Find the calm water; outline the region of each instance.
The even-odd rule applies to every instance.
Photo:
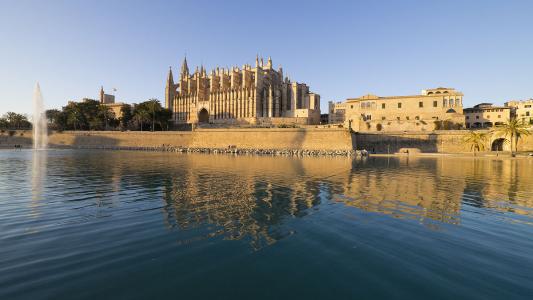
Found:
[[[139,298],[212,299],[334,298],[461,299],[533,299],[533,159],[499,160],[464,158],[372,158],[365,160],[338,158],[285,158],[100,151],[4,151],[0,152],[0,299],[134,299]]]

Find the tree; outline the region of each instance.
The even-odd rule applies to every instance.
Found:
[[[115,119],[115,115],[113,111],[106,105],[100,104],[98,107],[97,119],[98,119],[100,126],[104,125],[105,130],[109,130],[108,129],[109,122],[114,120]]]
[[[171,110],[166,108],[162,108],[157,114],[156,119],[162,130],[166,129],[167,130],[168,130],[169,124],[172,117],[172,112]]]
[[[11,129],[29,129],[31,128],[31,124],[28,119],[26,115],[20,114],[13,112],[7,112],[3,117],[7,123],[7,127]]]
[[[64,112],[57,109],[51,109],[46,111],[46,113],[45,113],[51,128],[57,130],[62,130],[66,129],[67,125],[67,114]]]
[[[127,104],[125,104],[121,106],[121,115],[119,119],[120,126],[124,129],[127,128],[129,124],[133,118],[132,109],[131,105]]]
[[[6,118],[2,117],[1,119],[0,117],[0,128],[5,129],[7,129],[9,127],[9,123]]]
[[[155,125],[158,124],[161,130],[168,127],[168,123],[172,116],[172,112],[167,109],[162,107],[158,99],[152,98],[147,101],[140,103],[134,107],[133,113],[134,119],[137,123],[142,122],[151,122],[151,130],[155,132],[156,128]]]
[[[77,128],[80,124],[82,121],[82,115],[78,108],[76,107],[75,107],[67,111],[67,125],[72,125],[74,129],[75,130],[79,129]]]
[[[154,98],[152,98],[147,101],[148,102],[148,106],[150,109],[152,116],[151,114],[151,118],[152,124],[151,131],[155,131],[154,130],[156,119],[156,108],[158,111],[161,110],[161,106],[158,99]]]
[[[530,133],[528,126],[523,120],[519,120],[515,118],[511,118],[506,124],[497,126],[492,132],[497,135],[503,137],[510,145],[511,151],[511,155],[514,156],[517,149],[518,140],[523,136],[528,136]]]
[[[471,151],[472,151],[474,156],[476,155],[476,152],[483,151],[485,151],[487,142],[487,137],[489,136],[485,133],[483,133],[475,131],[470,131],[468,135],[464,137],[464,142],[469,146]]]
[[[135,114],[134,115],[134,119],[140,126],[140,131],[143,131],[143,127],[144,123],[150,120],[150,115],[148,111],[143,109],[139,110],[136,110]]]

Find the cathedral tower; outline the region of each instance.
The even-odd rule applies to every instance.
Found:
[[[167,79],[165,91],[165,106],[172,111],[173,111],[173,106],[174,98],[176,90],[176,86],[174,83],[172,71],[171,67],[170,66],[167,78]]]

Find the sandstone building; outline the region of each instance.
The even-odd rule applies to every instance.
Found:
[[[470,108],[463,109],[464,111],[466,122],[466,128],[490,128],[496,126],[502,125],[510,120],[513,112],[511,107],[495,106],[491,103],[482,103]]]
[[[509,107],[512,108],[517,119],[522,120],[527,123],[529,124],[533,124],[533,99],[528,99],[530,100],[515,100],[509,101],[505,103],[505,107]]]
[[[115,97],[114,95],[106,94],[104,90],[102,85],[100,92],[100,98],[99,100],[101,104],[105,105],[110,108],[113,112],[116,118],[118,118],[122,116],[121,109],[121,107],[125,104],[120,102],[115,103]]]
[[[345,111],[345,126],[357,132],[380,131],[429,131],[439,129],[451,129],[463,127],[465,120],[463,114],[463,109],[462,102],[463,94],[452,88],[439,88],[424,90],[420,95],[402,96],[394,96],[382,97],[370,94],[357,98],[347,99]]]
[[[331,124],[343,124],[345,120],[345,115],[346,103],[342,102],[338,102],[336,103],[332,101],[328,101],[328,123]]]
[[[227,69],[223,68],[217,68],[208,73],[203,66],[191,74],[185,58],[182,65],[179,79],[175,84],[171,68],[168,74],[165,92],[165,106],[173,112],[173,120],[175,124],[192,124],[203,123],[226,124],[320,124],[320,95],[311,92],[306,84],[294,82],[283,76],[282,68],[274,69],[270,57],[265,65],[257,56],[254,68],[250,65],[245,65],[241,68],[235,67]]]
[[[110,108],[110,109],[114,114],[116,118],[118,118],[122,116],[121,107],[125,104],[121,102],[115,102],[115,96],[110,94],[106,94],[102,86],[99,93],[99,99],[88,98],[86,97],[78,101],[79,102],[93,101],[97,101],[101,104],[106,106]],[[72,101],[68,101],[68,103],[73,103],[77,101],[73,100]]]

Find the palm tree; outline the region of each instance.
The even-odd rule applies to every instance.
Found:
[[[114,118],[114,114],[111,110],[107,105],[102,104],[98,106],[98,114],[100,118],[104,119],[105,125],[105,130],[108,130],[108,120]]]
[[[81,116],[80,112],[76,109],[73,109],[69,111],[67,119],[68,123],[69,123],[73,124],[75,132],[77,130],[77,126],[75,126],[81,122]]]
[[[150,116],[148,111],[144,110],[140,110],[138,111],[137,111],[134,117],[134,118],[140,125],[140,130],[143,131],[143,126],[144,122],[150,120]]]
[[[506,141],[510,143],[511,151],[511,155],[515,157],[515,152],[517,149],[518,139],[524,136],[528,136],[530,133],[529,127],[523,120],[519,120],[515,118],[511,118],[506,124],[496,127],[492,132],[496,134],[503,137]]]
[[[155,123],[155,117],[156,109],[157,109],[159,104],[159,100],[154,98],[148,100],[148,106],[149,106],[152,113],[152,124],[151,131],[154,131]]]
[[[468,145],[470,146],[470,150],[472,151],[474,156],[476,155],[476,151],[485,151],[486,147],[487,139],[488,134],[474,131],[470,131],[468,135],[464,137],[464,142]]]

